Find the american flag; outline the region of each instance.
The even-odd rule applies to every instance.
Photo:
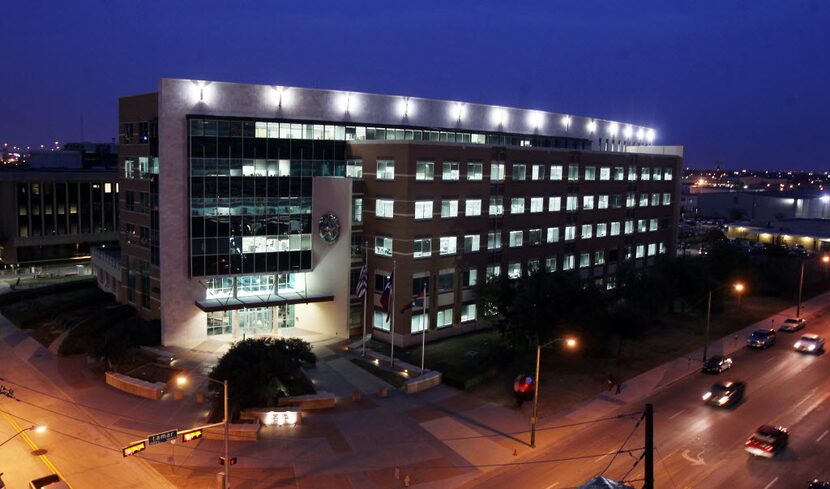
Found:
[[[355,290],[355,294],[358,298],[362,298],[366,294],[367,286],[367,265],[365,262],[361,269],[359,277],[356,286]]]

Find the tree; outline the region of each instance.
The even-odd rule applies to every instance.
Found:
[[[275,406],[280,397],[288,395],[300,395],[314,393],[314,388],[302,372],[301,367],[316,364],[316,358],[308,342],[295,338],[256,338],[235,342],[213,369],[209,377],[221,381],[228,380],[231,418],[242,409]],[[222,387],[212,383],[209,388],[219,393]],[[222,412],[220,407],[213,412]],[[216,402],[222,402],[220,397]]]

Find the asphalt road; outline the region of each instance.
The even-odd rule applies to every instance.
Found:
[[[815,333],[830,339],[830,311],[808,318],[808,327],[797,333],[779,333],[776,345],[766,350],[742,350],[733,355],[734,367],[719,375],[694,374],[639,403],[620,407],[618,413],[642,411],[645,403],[654,404],[655,454],[655,488],[804,489],[813,478],[830,479],[830,358],[830,354],[808,355],[793,351],[792,345],[802,333]],[[586,429],[552,430],[545,435],[557,438],[524,464],[490,472],[468,486],[479,488],[498,488],[559,489],[576,487],[602,472],[609,478],[630,480],[633,487],[642,487],[643,462],[631,469],[641,451],[620,454],[611,463],[613,456],[603,454],[616,452],[633,430],[625,449],[641,448],[644,443],[644,423],[634,430],[637,417],[597,423]],[[753,457],[744,451],[744,440],[761,424],[781,425],[790,429],[789,446],[785,452],[771,460]],[[701,397],[715,381],[729,379],[747,382],[745,399],[731,409],[715,408],[703,404]]]

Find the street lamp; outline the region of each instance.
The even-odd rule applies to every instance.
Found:
[[[207,376],[195,374],[197,376],[205,379],[210,382],[214,382],[223,386],[224,408],[223,424],[224,426],[224,477],[225,481],[224,485],[225,489],[230,489],[230,473],[229,442],[229,411],[228,388],[228,380],[220,381]],[[186,385],[188,381],[188,377],[184,375],[179,375],[176,380],[179,387]]]
[[[0,444],[0,448],[1,447],[10,441],[23,433],[27,431],[33,431],[37,433],[42,433],[46,431],[46,426],[40,425],[36,425],[38,426],[33,425],[33,426],[19,430],[15,434],[8,438]]]
[[[707,362],[708,351],[708,347],[710,335],[711,306],[712,302],[712,296],[713,292],[720,290],[729,284],[725,284],[715,288],[710,288],[708,292],[707,307],[705,338],[703,352],[703,363]],[[743,283],[739,282],[733,284],[733,288],[739,295],[739,310],[740,308],[740,301],[745,287]]]
[[[536,369],[536,373],[534,381],[534,395],[531,422],[531,428],[530,447],[535,449],[535,438],[536,430],[539,389],[540,363],[541,349],[552,345],[559,342],[563,342],[567,348],[574,349],[577,345],[577,340],[571,337],[561,337],[549,341],[543,344],[537,344]]]

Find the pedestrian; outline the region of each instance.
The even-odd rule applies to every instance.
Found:
[[[621,391],[621,381],[620,383],[618,379],[615,379],[616,390],[616,394],[619,394]]]
[[[610,374],[608,374],[607,379],[608,390],[609,392],[613,389],[614,385],[614,377]]]

